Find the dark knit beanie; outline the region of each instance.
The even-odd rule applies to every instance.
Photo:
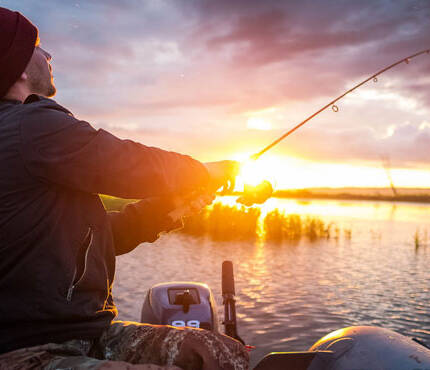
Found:
[[[29,20],[19,13],[0,7],[0,98],[4,96],[25,70],[30,60],[34,50],[38,36],[38,30]]]

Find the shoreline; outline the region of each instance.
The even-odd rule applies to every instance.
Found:
[[[281,194],[274,192],[273,198],[287,199],[324,200],[340,200],[363,201],[373,201],[396,202],[426,203],[430,203],[430,195],[399,195],[395,196],[373,195],[363,195],[343,193],[338,194],[316,193],[308,192],[310,193],[302,192],[293,192],[290,194],[285,194],[283,190]]]
[[[360,201],[375,201],[388,202],[419,203],[430,204],[430,189],[406,188],[397,189],[397,195],[394,196],[391,189],[387,188],[308,188],[310,189],[278,190],[272,194],[271,198],[300,200],[304,201],[321,200]],[[136,201],[138,199],[125,199],[102,195],[101,198],[106,209],[111,210],[120,210],[125,204]],[[218,196],[240,196],[244,193],[238,191],[225,193],[217,193]]]
[[[404,202],[419,203],[430,203],[430,189],[410,188],[397,189],[397,195],[392,194],[392,190],[388,188],[310,188],[308,189],[278,190],[272,194],[272,198],[306,200],[329,200],[362,201]],[[243,194],[242,192],[232,192],[225,195],[239,196]]]

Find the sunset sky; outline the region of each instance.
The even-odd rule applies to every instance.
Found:
[[[54,99],[97,128],[104,128],[121,137],[135,140],[144,144],[189,154],[202,161],[225,159],[246,159],[332,99],[379,69],[417,51],[430,48],[430,0],[404,1],[362,0],[358,1],[192,0],[108,0],[64,1],[0,0],[0,5],[23,13],[39,27],[42,46],[52,54],[55,80],[58,93]],[[262,157],[257,169],[250,170],[250,177],[263,176],[274,182],[277,188],[321,186],[390,186],[382,164],[388,157],[395,186],[430,187],[430,55],[423,55],[382,75],[376,84],[372,82],[338,103],[339,113],[327,110]]]

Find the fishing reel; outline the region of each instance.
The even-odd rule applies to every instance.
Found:
[[[261,204],[271,197],[273,193],[273,186],[269,181],[265,180],[259,184],[254,186],[249,184],[245,184],[244,187],[243,195],[238,198],[237,202],[246,206],[250,206],[254,204]]]

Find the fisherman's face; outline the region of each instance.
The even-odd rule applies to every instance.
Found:
[[[52,67],[50,63],[52,59],[51,55],[43,49],[38,44],[35,49],[28,65],[25,71],[27,75],[27,83],[30,90],[32,94],[36,94],[41,95],[47,97],[51,97],[55,95],[56,91],[53,79],[52,71]]]

